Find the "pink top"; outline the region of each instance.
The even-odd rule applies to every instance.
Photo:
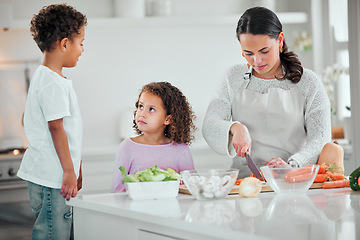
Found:
[[[194,169],[194,165],[191,153],[187,144],[177,144],[173,142],[165,145],[149,145],[136,143],[129,138],[126,138],[120,143],[116,157],[115,167],[111,187],[111,192],[124,192],[126,187],[122,183],[123,177],[119,167],[124,166],[128,174],[133,174],[138,171],[142,171],[148,168],[153,168],[157,163],[157,167],[166,170],[167,167],[174,169],[179,173],[184,170],[190,170]]]

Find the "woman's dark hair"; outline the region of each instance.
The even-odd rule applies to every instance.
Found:
[[[46,6],[41,9],[38,14],[34,15],[30,23],[30,31],[32,35],[34,40],[42,52],[46,51],[50,51],[54,48],[54,43],[64,38],[68,38],[71,40],[77,34],[79,34],[79,32],[82,27],[87,25],[87,20],[86,16],[76,10],[71,6],[64,4],[54,4],[52,5]]]
[[[139,100],[142,93],[145,92],[151,93],[161,98],[165,110],[167,115],[171,115],[171,123],[165,127],[164,131],[164,135],[172,140],[177,143],[185,143],[190,145],[192,140],[194,140],[192,133],[196,128],[193,122],[195,116],[193,112],[191,107],[186,98],[180,90],[176,87],[172,85],[168,82],[154,82],[144,85],[135,104],[137,110],[139,106]],[[133,121],[133,127],[138,134],[143,134],[138,128],[135,118]],[[134,116],[135,117],[137,111],[135,109]]]
[[[272,38],[277,39],[279,35],[282,31],[282,25],[275,13],[268,9],[263,7],[256,7],[246,10],[240,18],[237,25],[236,32],[238,40],[240,41],[239,36],[241,34],[247,33],[255,35],[265,34]],[[303,68],[300,61],[297,56],[293,51],[289,51],[284,38],[282,50],[280,53],[280,59],[283,66],[285,70],[285,75],[280,79],[288,79],[295,83],[299,82],[303,73]]]

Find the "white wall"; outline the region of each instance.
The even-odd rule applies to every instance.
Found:
[[[114,14],[111,0],[103,1],[89,0],[67,1],[89,17],[84,44],[85,51],[81,57],[77,67],[64,70],[64,74],[73,81],[78,98],[83,119],[84,133],[83,169],[84,177],[84,192],[92,192],[109,191],[116,148],[120,141],[119,132],[120,118],[125,115],[126,123],[131,125],[131,112],[142,86],[152,81],[168,81],[180,88],[187,97],[198,117],[197,126],[200,130],[195,134],[197,140],[192,148],[192,152],[196,168],[228,168],[232,160],[226,156],[219,156],[204,143],[201,134],[201,123],[209,101],[218,81],[231,65],[243,62],[240,46],[235,36],[236,21],[243,11],[251,5],[251,1],[239,0],[222,0],[173,0],[173,16],[222,16],[228,14],[235,16],[233,23],[224,24],[209,17],[210,24],[204,22],[193,24],[188,19],[184,25],[164,18],[163,22],[172,21],[172,24],[136,24],[120,23],[111,18]],[[58,1],[31,0],[0,0],[12,4],[15,23],[15,27],[6,32],[0,32],[0,71],[9,71],[9,69],[17,69],[22,73],[27,65],[34,72],[42,56],[28,31],[28,24],[33,14],[37,13],[41,7]],[[291,46],[294,31],[307,26],[301,25],[283,26],[287,36],[287,43]],[[311,53],[298,53],[307,67],[312,65]],[[285,12],[288,2],[281,1],[280,9]],[[30,61],[26,65],[20,61]],[[10,89],[0,89],[1,93]],[[15,60],[21,62],[13,64]]]
[[[201,115],[205,111],[212,92],[217,82],[229,66],[242,61],[240,47],[235,36],[236,21],[233,26],[226,26],[196,25],[192,27],[185,27],[178,25],[172,27],[162,26],[139,26],[135,27],[98,25],[92,27],[93,18],[89,18],[89,23],[86,29],[85,50],[76,68],[63,70],[68,78],[74,79],[74,86],[77,93],[84,124],[84,148],[91,148],[99,146],[118,144],[119,140],[118,131],[120,118],[124,112],[133,107],[140,89],[143,85],[152,81],[168,81],[177,86],[185,93],[196,114]],[[41,59],[41,54],[31,37],[29,31],[25,29],[11,29],[7,32],[0,32],[0,61],[11,61]],[[32,6],[28,11],[15,9],[15,16],[22,15],[29,19],[29,11],[35,11]],[[31,64],[32,71],[37,64]],[[18,6],[20,1],[15,1]]]

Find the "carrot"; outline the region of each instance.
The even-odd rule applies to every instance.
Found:
[[[284,175],[284,180],[291,183],[295,182],[299,182],[306,181],[312,178],[313,176],[313,174],[311,173],[305,173],[301,174],[292,176],[288,176]]]
[[[312,172],[311,171],[311,169],[307,168],[301,168],[299,169],[295,169],[288,172],[284,175],[284,178],[287,178],[295,176],[302,175],[308,173]]]
[[[322,184],[322,188],[327,189],[334,188],[338,188],[349,187],[349,180],[343,179],[345,180],[331,181],[325,182]]]
[[[243,179],[239,179],[237,180],[236,180],[235,184],[237,185],[241,185],[240,184]]]
[[[318,174],[324,174],[326,171],[328,166],[324,164],[320,164],[322,165],[318,165],[320,166],[318,172]]]
[[[338,173],[333,173],[334,177],[335,175],[336,180],[344,180],[345,178],[346,177],[342,174]]]
[[[318,173],[315,178],[314,181],[314,183],[320,183],[324,182],[328,180],[328,175],[324,173],[322,174],[320,174]]]
[[[330,179],[334,181],[336,181],[337,180],[334,174],[335,173],[333,173],[330,171],[326,171],[325,175],[326,173]]]
[[[256,174],[250,174],[250,177],[252,177],[257,178],[256,176],[254,175]],[[260,181],[264,181],[264,177],[262,178],[258,178],[259,179]],[[262,174],[262,173],[261,172],[261,174]]]

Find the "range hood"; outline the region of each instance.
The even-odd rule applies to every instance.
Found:
[[[12,25],[12,18],[13,14],[12,9],[12,5],[10,4],[4,3],[0,3],[0,31],[5,31],[9,29]]]

